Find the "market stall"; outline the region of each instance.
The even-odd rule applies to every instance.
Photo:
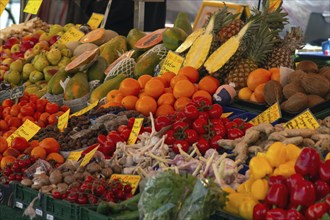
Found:
[[[173,26],[148,32],[134,27],[126,37],[101,26],[105,15],[94,13],[87,24],[49,24],[36,17],[1,30],[0,73],[0,219],[73,219],[77,220],[146,219],[330,219],[330,68],[326,49],[312,59],[307,59],[296,51],[302,51],[304,33],[299,27],[292,28],[283,36],[279,35],[288,23],[287,13],[282,10],[281,1],[263,1],[259,10],[244,5],[211,1],[203,4],[193,23],[185,12],[178,13]],[[26,12],[39,11],[31,7]]]

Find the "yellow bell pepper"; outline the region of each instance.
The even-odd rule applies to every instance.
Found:
[[[239,214],[242,218],[246,219],[250,219],[252,220],[253,218],[253,214],[254,206],[259,203],[255,200],[251,198],[248,199],[241,204],[239,208]]]
[[[251,193],[253,197],[257,200],[264,200],[267,194],[269,188],[268,181],[265,179],[258,179],[253,182],[251,186]]]
[[[280,167],[278,166],[286,162],[287,158],[286,153],[286,145],[280,142],[275,142],[269,147],[266,153],[266,157],[272,167]]]
[[[325,162],[327,160],[330,160],[330,153],[328,153],[325,158]]]
[[[279,167],[275,169],[273,175],[281,175],[287,178],[291,176],[291,175],[296,173],[295,170],[294,165],[295,167],[296,159],[293,160],[291,160],[285,163],[280,165]]]
[[[299,156],[302,150],[297,146],[293,144],[288,144],[286,147],[286,156],[287,161],[294,160],[292,159],[297,159]]]
[[[251,175],[253,175],[253,178],[258,179],[260,179],[273,172],[273,170],[270,164],[266,158],[266,157],[263,156],[259,154],[258,154],[250,160],[249,166]]]
[[[224,209],[224,210],[233,214],[238,214],[239,212],[239,208],[242,203],[244,203],[244,201],[252,198],[253,199],[251,195],[247,193],[238,193],[234,192],[236,193],[231,193],[228,195],[227,196],[227,200],[226,205]]]
[[[234,193],[236,191],[230,187],[225,187],[221,189],[223,190],[221,191],[223,191],[229,194],[232,193]]]
[[[252,179],[248,179],[248,180],[238,186],[237,191],[237,192],[242,193],[247,193],[251,192],[251,186],[254,180]]]

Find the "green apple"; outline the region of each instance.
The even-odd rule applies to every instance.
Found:
[[[34,45],[33,49],[36,54],[38,54],[40,51],[45,50],[49,50],[49,43],[47,41],[43,40],[44,41],[39,41],[38,43]]]
[[[61,51],[60,50],[56,48],[52,48],[51,50],[46,53],[47,60],[53,65],[57,65],[61,59],[62,57]]]
[[[44,41],[42,40],[49,41],[50,40],[53,35],[52,35],[48,33],[45,33],[41,34],[41,35],[39,39],[39,41]]]
[[[21,45],[19,44],[15,44],[11,47],[10,52],[12,53],[19,52],[21,47]]]

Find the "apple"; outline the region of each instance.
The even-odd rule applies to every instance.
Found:
[[[35,70],[31,72],[29,76],[29,81],[32,81],[30,82],[35,83],[43,79],[44,78],[44,74],[42,72]]]
[[[4,64],[8,66],[13,62],[13,59],[11,58],[5,58],[7,59],[3,60],[2,64],[4,65]]]
[[[32,41],[28,41],[21,44],[21,51],[24,52],[25,52],[29,49],[34,47],[35,43]]]
[[[47,33],[43,33],[43,35],[42,33],[39,39],[39,41],[40,41],[44,40],[49,42],[52,37],[53,36]]]
[[[10,58],[11,54],[11,50],[9,49],[3,49],[0,53],[0,57],[5,58]]]
[[[19,44],[14,44],[11,48],[11,50],[10,48],[11,53],[19,52],[21,48],[21,45]]]
[[[60,36],[58,35],[54,35],[54,37],[53,35],[49,41],[50,45],[52,45],[57,42],[60,38]]]
[[[34,45],[33,49],[35,53],[36,54],[43,50],[49,50],[49,44],[48,42],[43,40],[44,41],[41,41]]]
[[[27,50],[26,50],[24,54],[24,59],[27,61],[25,62],[30,62],[33,58],[35,55],[35,53],[33,49],[31,48]]]
[[[19,39],[15,37],[12,37],[8,39],[5,43],[3,47],[3,48],[7,49],[11,49],[11,48],[14,44],[18,44],[20,43]]]
[[[22,44],[26,42],[33,42],[35,45],[39,40],[39,38],[35,37],[34,36],[30,34],[31,35],[27,35],[23,37],[22,36],[21,42]]]
[[[43,30],[39,29],[39,30],[34,31],[32,35],[34,35],[32,36],[39,39],[42,34],[45,33],[47,33]]]
[[[11,58],[15,60],[22,58],[24,58],[24,52],[20,51],[18,52],[16,52],[11,55]]]
[[[5,70],[5,71],[9,70],[9,66],[6,64],[0,64],[0,70]]]

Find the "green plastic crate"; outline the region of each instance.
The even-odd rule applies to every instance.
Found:
[[[29,187],[24,186],[20,184],[15,184],[14,189],[14,199],[13,206],[18,209],[23,210],[25,210],[27,207],[31,202],[31,201],[37,197],[40,197],[35,202],[33,207],[35,208],[37,216],[44,217],[43,197],[44,195],[33,189]]]
[[[30,220],[30,218],[26,216],[23,216],[23,213],[24,211],[20,209],[6,206],[2,205],[0,205],[0,219],[3,220],[9,219],[18,220]],[[42,220],[45,218],[38,216],[32,219],[35,220]]]
[[[81,209],[80,216],[80,220],[108,220],[112,219],[110,217],[96,212],[96,208],[89,208],[85,207]]]

